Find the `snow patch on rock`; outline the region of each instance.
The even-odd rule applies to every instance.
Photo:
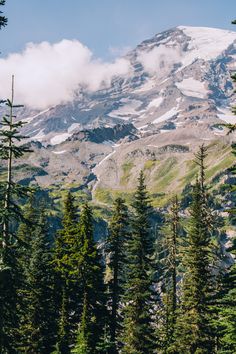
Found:
[[[218,118],[219,118],[227,123],[234,124],[236,124],[236,117],[230,110],[224,109],[218,109],[220,112],[220,114],[217,114]]]
[[[170,110],[164,114],[153,121],[154,124],[157,124],[165,121],[173,117],[177,114],[179,113],[179,106],[175,107],[174,107]]]
[[[177,88],[181,91],[184,95],[199,98],[205,98],[208,93],[207,89],[205,87],[204,83],[193,78],[186,78],[188,79],[184,79],[182,82],[176,83]]]
[[[57,155],[59,155],[63,154],[67,152],[66,150],[61,150],[63,151],[54,151],[53,153]]]
[[[113,111],[109,113],[109,116],[112,118],[120,118],[126,120],[127,120],[133,115],[137,115],[137,109],[141,106],[142,102],[143,101],[135,100],[124,99],[120,101],[125,104],[118,109]]]
[[[68,133],[63,133],[58,135],[57,135],[52,138],[51,138],[50,142],[52,145],[56,145],[61,143],[65,141],[66,140],[72,135]]]
[[[38,140],[38,141],[42,140],[45,136],[44,131],[44,129],[41,129],[36,135],[31,138],[34,140]]]
[[[147,109],[154,108],[154,107],[157,108],[160,106],[163,101],[163,98],[161,97],[159,97],[155,99],[150,102],[147,108]]]
[[[73,123],[68,129],[68,133],[70,133],[76,129],[80,127],[80,123]]]

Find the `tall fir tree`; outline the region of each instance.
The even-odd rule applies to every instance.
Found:
[[[158,344],[158,348],[160,352],[167,353],[174,342],[174,336],[177,317],[177,286],[178,266],[180,262],[180,214],[180,207],[178,197],[176,196],[172,199],[167,220],[163,231],[165,235],[163,249],[161,252],[161,264],[162,266],[161,285],[162,292],[161,297],[161,301],[158,319],[161,317],[161,324],[157,322]]]
[[[190,223],[188,231],[187,246],[185,249],[185,261],[184,259],[185,272],[183,282],[183,295],[181,307],[181,312],[178,319],[176,344],[174,352],[183,354],[187,353],[196,354],[210,353],[213,354],[215,349],[214,336],[211,325],[211,316],[209,304],[212,277],[210,267],[211,258],[210,251],[210,237],[209,226],[206,218],[205,201],[202,195],[202,184],[197,180],[194,187],[192,204],[190,210]]]
[[[222,282],[219,293],[218,292],[216,302],[216,306],[218,313],[217,325],[218,343],[218,352],[224,354],[228,354],[236,352],[236,262],[235,264],[236,256],[236,240],[235,236],[231,239],[231,244],[227,250],[233,257],[233,263],[223,276]],[[235,225],[235,220],[236,210],[235,203],[236,185],[231,185],[227,186],[230,190],[230,195],[233,202],[232,206],[229,212],[229,216],[232,223]],[[236,176],[236,164],[234,164],[230,170],[232,176]],[[236,155],[236,145],[232,143],[232,152],[235,157]]]
[[[112,346],[110,350],[111,353],[118,353],[118,346],[117,339],[120,333],[122,324],[121,311],[121,300],[124,292],[125,276],[125,272],[127,260],[127,251],[126,251],[129,232],[128,210],[124,202],[121,198],[117,198],[114,203],[112,218],[109,227],[109,235],[107,240],[106,249],[108,256],[108,266],[110,277],[108,282],[109,296],[109,307],[111,308],[110,315],[110,330]]]
[[[221,289],[218,295],[216,307],[218,308],[218,318],[217,322],[218,336],[218,352],[224,354],[228,354],[236,352],[236,294],[236,265],[235,261],[236,253],[236,241],[235,236],[232,240],[232,245],[227,251],[234,255],[234,263],[226,273],[223,278],[222,285]],[[234,204],[231,209],[229,214],[232,221],[235,222],[236,208]],[[236,124],[224,124],[229,129],[228,134],[236,130]],[[231,194],[232,200],[235,200],[236,186],[231,186]],[[232,145],[232,152],[235,157],[236,155],[236,145],[234,142]],[[232,175],[235,176],[236,172],[236,167],[235,163],[231,170]],[[236,75],[235,72],[232,76],[233,81],[236,82]],[[232,109],[232,111],[236,116],[236,108],[235,105]],[[236,25],[236,19],[231,23]]]
[[[11,100],[6,101],[9,111],[3,118],[1,123],[2,127],[0,131],[0,159],[5,161],[7,172],[6,181],[1,183],[0,188],[0,192],[2,200],[2,207],[0,211],[0,352],[12,353],[16,352],[15,345],[17,341],[16,336],[18,332],[19,321],[17,308],[18,304],[18,282],[20,277],[17,256],[18,241],[14,229],[16,221],[20,220],[22,216],[21,209],[18,203],[19,199],[26,196],[29,189],[18,184],[13,181],[13,166],[14,160],[22,157],[25,153],[30,151],[27,147],[19,144],[24,137],[20,135],[19,130],[23,126],[23,122],[19,121],[14,123],[14,108],[22,107],[14,104],[14,75],[12,78],[12,95]]]
[[[216,304],[218,311],[217,327],[218,341],[217,345],[218,349],[217,353],[224,354],[230,354],[236,352],[236,265],[235,261],[236,253],[236,239],[234,238],[232,245],[227,251],[234,255],[234,264],[232,264],[230,268],[223,277],[222,286],[217,299]]]
[[[19,348],[25,348],[28,340],[27,338],[28,328],[28,318],[29,296],[30,288],[28,282],[28,273],[30,266],[30,261],[32,253],[32,243],[34,238],[35,230],[37,226],[38,222],[38,207],[36,210],[36,202],[33,192],[30,197],[29,202],[25,206],[23,213],[23,219],[20,223],[17,232],[17,237],[19,241],[19,247],[17,247],[17,251],[18,267],[20,275],[18,288],[19,302],[18,310],[19,318],[19,340],[17,344],[18,350],[22,350]]]
[[[134,197],[133,208],[133,215],[131,225],[132,229],[127,248],[128,252],[127,276],[126,291],[124,299],[124,317],[123,334],[122,338],[123,344],[122,353],[136,354],[153,353],[155,345],[154,333],[152,325],[152,293],[153,277],[152,267],[153,245],[153,240],[151,236],[151,232],[150,219],[151,209],[143,172],[141,171],[138,181],[138,186]]]
[[[183,281],[183,294],[180,312],[177,323],[177,330],[176,345],[174,351],[169,352],[186,353],[215,353],[215,334],[213,329],[211,308],[210,304],[214,291],[214,281],[212,265],[213,256],[213,252],[211,244],[211,238],[214,232],[214,226],[213,215],[209,205],[209,198],[205,180],[205,160],[207,156],[207,149],[203,144],[195,155],[195,161],[199,167],[199,176],[193,189],[192,198],[192,202],[190,208],[190,218],[189,227],[187,231],[186,247],[184,249],[184,259],[183,263],[185,270]]]
[[[28,289],[27,294],[26,320],[26,329],[25,333],[27,338],[25,347],[23,349],[25,353],[46,354],[50,354],[51,353],[56,341],[56,305],[54,301],[55,299],[55,278],[54,269],[52,265],[52,247],[49,241],[49,238],[46,217],[43,210],[42,210],[37,221],[31,245],[31,255],[28,269],[26,272]]]
[[[79,252],[75,252],[73,261],[78,265],[79,277],[81,281],[82,311],[81,320],[79,326],[76,344],[72,352],[79,354],[89,354],[102,353],[98,349],[104,329],[105,319],[105,296],[103,268],[101,264],[101,259],[93,235],[93,220],[91,208],[86,203],[82,209],[80,217],[79,228],[79,236],[77,248]]]
[[[80,280],[78,277],[78,265],[75,265],[74,260],[79,238],[78,221],[77,212],[72,194],[69,192],[66,197],[64,205],[63,228],[59,231],[55,241],[54,262],[57,275],[58,291],[58,306],[59,310],[58,329],[57,347],[59,353],[64,354],[70,353],[70,348],[74,340],[74,331],[76,328],[81,311],[80,304]]]

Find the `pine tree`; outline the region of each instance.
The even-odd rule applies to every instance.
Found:
[[[196,155],[196,161],[200,171],[199,176],[193,189],[192,202],[190,208],[190,221],[187,233],[186,246],[184,250],[184,262],[185,272],[183,282],[183,294],[180,314],[177,323],[177,333],[175,350],[179,353],[214,353],[215,349],[215,335],[211,321],[211,312],[210,301],[213,295],[214,289],[214,281],[212,265],[213,255],[211,244],[211,238],[214,232],[213,214],[209,206],[209,200],[208,193],[205,182],[205,160],[207,156],[207,148],[202,145]]]
[[[79,325],[77,341],[72,353],[94,354],[100,352],[96,349],[100,343],[100,340],[103,333],[105,313],[105,305],[103,273],[100,256],[98,252],[97,247],[93,238],[93,220],[91,208],[86,203],[81,211],[79,227],[79,241],[77,246],[78,252],[75,252],[73,261],[78,265],[79,276],[81,280],[81,286],[82,304],[83,304],[81,320]]]
[[[110,278],[108,283],[109,293],[109,305],[111,308],[110,320],[110,324],[111,342],[113,343],[111,351],[113,353],[118,353],[117,342],[117,338],[121,328],[121,322],[120,309],[121,299],[124,292],[125,275],[126,261],[126,250],[128,234],[129,233],[128,226],[128,211],[126,206],[121,198],[117,198],[114,203],[114,208],[112,217],[109,228],[109,235],[107,241],[107,245],[106,249],[109,257],[108,266],[110,273]]]
[[[224,354],[230,354],[236,352],[236,262],[230,268],[228,272],[224,275],[222,287],[217,299],[218,315],[217,327],[218,331],[218,352]],[[236,256],[236,241],[234,238],[233,245],[227,250]]]
[[[175,351],[174,352],[183,354],[192,353],[190,354],[214,353],[214,339],[212,331],[210,319],[209,298],[211,286],[210,259],[210,238],[209,227],[206,221],[205,202],[202,196],[202,185],[197,179],[193,194],[193,201],[190,210],[191,216],[187,242],[189,244],[185,250],[185,273],[183,281],[183,297],[181,307],[181,313],[178,320],[178,326]]]
[[[80,280],[78,277],[78,266],[74,261],[75,256],[74,253],[77,252],[77,248],[79,236],[77,216],[77,211],[74,204],[74,199],[70,192],[69,192],[66,197],[64,206],[63,229],[59,231],[55,241],[54,262],[57,275],[58,301],[58,307],[60,311],[58,322],[58,334],[57,345],[58,349],[61,354],[66,354],[70,352],[70,347],[74,340],[74,335],[73,333],[76,328],[81,311],[80,304]]]
[[[60,314],[58,324],[58,331],[56,347],[59,354],[69,353],[70,351],[70,347],[72,342],[71,337],[71,333],[70,312],[70,306],[69,297],[70,291],[69,291],[67,282],[65,281],[66,282],[62,282],[63,287],[62,288],[61,296],[59,304],[60,304]]]
[[[174,336],[177,317],[177,276],[179,260],[180,230],[179,201],[176,195],[172,200],[166,225],[164,230],[165,236],[163,253],[162,266],[164,268],[161,282],[162,284],[162,303],[159,318],[161,315],[163,324],[161,330],[163,332],[162,336],[162,340],[159,340],[160,351],[162,349],[166,354],[174,342]],[[161,331],[159,327],[157,331]]]
[[[34,233],[31,248],[31,255],[29,264],[29,268],[27,272],[27,281],[29,289],[27,293],[27,324],[26,332],[27,336],[27,343],[23,349],[27,353],[50,354],[55,343],[56,339],[56,312],[54,300],[55,299],[54,292],[55,291],[54,286],[55,281],[54,276],[54,270],[52,266],[52,248],[49,242],[49,237],[47,227],[47,221],[43,211],[42,211],[36,226]]]
[[[151,258],[153,254],[153,241],[150,232],[150,217],[151,209],[145,183],[143,172],[141,172],[138,181],[138,186],[134,198],[133,206],[134,212],[131,225],[132,229],[128,244],[128,266],[126,292],[124,299],[124,324],[122,340],[123,344],[122,353],[134,354],[153,353],[154,347],[154,342],[152,323],[152,291],[151,287],[153,283],[152,278],[152,263]]]
[[[17,309],[18,303],[18,283],[20,276],[17,261],[17,246],[18,241],[14,231],[14,226],[16,221],[20,220],[22,216],[21,209],[18,203],[18,199],[26,196],[29,189],[21,186],[13,181],[13,159],[21,158],[25,153],[30,151],[27,147],[18,144],[24,137],[20,135],[19,130],[24,124],[20,121],[14,124],[14,108],[19,107],[18,105],[14,105],[14,77],[12,77],[12,99],[5,102],[9,109],[9,113],[4,116],[1,124],[3,128],[0,131],[0,159],[5,160],[7,165],[7,175],[6,182],[1,183],[0,190],[2,201],[2,207],[0,211],[0,300],[0,352],[15,353],[16,335],[19,322]]]
[[[232,240],[232,245],[226,250],[233,255],[234,259],[234,263],[227,271],[223,276],[221,287],[217,297],[215,306],[218,312],[217,326],[218,342],[218,352],[224,354],[228,354],[236,352],[236,285],[236,265],[235,261],[236,253],[236,241],[235,236]],[[236,212],[235,205],[233,205],[229,212],[230,219],[234,221]],[[236,185],[230,185],[231,198],[234,200],[236,189]],[[236,164],[230,170],[233,176],[236,174]],[[236,147],[234,143],[232,146],[232,152],[236,157]]]
[[[20,277],[18,280],[18,287],[19,303],[18,307],[19,321],[19,340],[17,344],[17,349],[25,348],[27,345],[28,337],[27,339],[28,331],[28,317],[29,297],[30,287],[28,283],[28,274],[30,266],[30,262],[32,253],[32,243],[35,235],[35,231],[39,220],[38,206],[36,207],[36,201],[33,192],[29,201],[25,206],[23,214],[23,219],[20,223],[17,232],[17,236],[19,243],[17,250],[18,268],[20,271]]]
[[[235,306],[236,304],[236,267],[234,263],[226,273],[223,278],[222,286],[217,296],[215,307],[218,311],[217,328],[217,335],[218,339],[217,344],[218,350],[217,352],[224,354],[228,354],[236,352],[236,320],[235,322],[236,314]],[[236,124],[223,124],[228,130],[228,135],[236,130]],[[231,220],[235,220],[236,209],[234,204],[229,213]],[[235,255],[236,253],[236,243],[235,238],[232,241],[232,247],[228,251]],[[232,201],[234,199],[236,188],[235,186],[231,186],[231,191]],[[236,155],[236,145],[234,142],[232,145],[232,152],[235,157]],[[234,176],[236,173],[236,166],[234,165],[230,170]],[[236,75],[235,72],[232,76],[233,82],[236,82]],[[236,108],[235,105],[232,109],[232,111],[236,116]],[[231,23],[236,25],[236,19]]]
[[[195,162],[199,167],[199,181],[203,197],[205,197],[206,192],[205,179],[206,171],[205,160],[208,154],[207,153],[207,147],[202,144],[199,148],[199,149],[195,155]]]

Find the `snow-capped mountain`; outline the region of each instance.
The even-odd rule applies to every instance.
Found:
[[[230,113],[230,106],[233,102],[233,86],[231,76],[236,67],[236,32],[218,29],[180,26],[161,33],[143,42],[126,56],[130,67],[128,74],[114,77],[110,86],[96,92],[90,93],[81,88],[73,102],[49,108],[43,112],[25,109],[18,115],[27,122],[23,130],[32,140],[44,143],[37,146],[39,157],[34,163],[44,169],[44,174],[36,178],[39,183],[48,184],[59,181],[96,181],[96,189],[99,183],[109,188],[122,185],[122,179],[126,172],[119,167],[127,163],[134,164],[136,173],[147,160],[159,153],[161,148],[170,144],[178,146],[176,152],[185,152],[186,159],[190,158],[189,152],[192,156],[192,150],[202,142],[217,139],[225,132],[216,125],[225,121],[236,122],[236,118]],[[115,139],[110,130],[129,125],[121,139]],[[95,134],[104,136],[96,141]],[[129,175],[124,177],[129,181]],[[92,135],[94,140],[88,138]],[[166,153],[170,152],[167,147]]]
[[[231,71],[235,68],[236,48],[236,33],[218,29],[181,26],[156,35],[152,39],[144,41],[135,50],[130,52],[127,57],[130,63],[130,71],[126,77],[115,77],[110,87],[91,94],[84,92],[78,93],[78,97],[73,103],[52,107],[45,111],[33,113],[32,116],[26,117],[29,121],[25,132],[35,140],[46,141],[55,144],[62,142],[78,130],[104,125],[112,126],[117,123],[130,121],[142,130],[149,130],[149,125],[154,123],[155,127],[160,127],[167,122],[173,122],[175,127],[196,115],[200,116],[217,117],[225,119],[231,119],[226,117],[233,89],[231,77]]]

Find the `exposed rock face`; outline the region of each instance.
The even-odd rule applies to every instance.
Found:
[[[138,130],[132,125],[134,124],[118,124],[113,127],[103,127],[103,126],[96,128],[88,130],[82,130],[75,133],[69,138],[68,137],[68,141],[88,141],[93,142],[99,144],[106,142],[117,142],[122,139],[126,138],[130,139],[130,141],[137,139],[138,139]]]

